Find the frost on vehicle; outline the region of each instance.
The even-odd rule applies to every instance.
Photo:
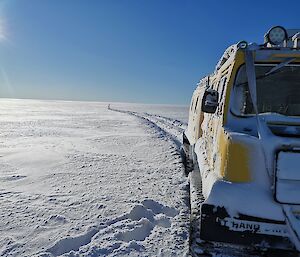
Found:
[[[300,30],[287,30],[277,25],[266,33],[264,43],[260,45],[243,41],[228,48],[218,63],[214,72],[200,80],[193,94],[190,107],[188,127],[183,134],[184,152],[189,163],[193,163],[194,172],[199,172],[202,186],[203,202],[200,207],[200,238],[205,240],[229,242],[271,248],[300,250],[300,102]]]

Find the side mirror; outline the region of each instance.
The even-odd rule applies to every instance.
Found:
[[[211,89],[207,89],[204,93],[202,100],[202,104],[201,108],[203,112],[208,113],[215,113],[216,110],[218,106],[218,101],[219,95],[218,91]]]

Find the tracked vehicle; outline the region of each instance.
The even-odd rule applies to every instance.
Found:
[[[226,242],[270,248],[300,251],[300,34],[300,30],[294,29],[287,30],[280,26],[275,26],[265,34],[263,44],[249,43],[242,41],[229,47],[224,53],[212,74],[201,79],[193,94],[190,107],[188,127],[183,134],[183,147],[187,162],[194,165],[194,172],[198,172],[202,183],[202,194],[204,199],[200,207],[200,238],[204,240]]]

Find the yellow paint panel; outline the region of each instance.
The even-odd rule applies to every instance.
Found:
[[[283,54],[272,54],[271,56],[274,58],[300,58],[300,53],[288,53]]]
[[[249,182],[251,179],[249,167],[249,153],[247,148],[243,144],[239,143],[231,143],[229,144],[228,157],[226,171],[225,175],[225,179],[234,182]]]
[[[219,145],[219,154],[221,159],[220,162],[221,162],[220,167],[220,173],[221,177],[225,177],[225,172],[227,164],[226,163],[227,159],[228,145],[229,140],[228,136],[224,133],[224,130],[222,130],[221,134],[220,132]]]
[[[219,143],[219,152],[221,160],[220,171],[220,175],[226,180],[233,182],[250,182],[251,178],[249,164],[249,151],[247,147],[241,142],[237,142],[232,138],[223,130],[220,134]]]

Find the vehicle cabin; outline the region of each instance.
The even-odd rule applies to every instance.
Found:
[[[296,249],[300,251],[300,225],[295,221],[300,210],[300,172],[297,170],[300,164],[300,30],[287,30],[280,26],[276,26],[267,32],[263,44],[248,43],[244,41],[229,47],[224,53],[217,65],[214,72],[200,80],[193,94],[190,105],[188,126],[183,135],[184,152],[188,161],[192,162],[194,166],[194,172],[200,172],[202,183],[202,193],[205,199],[201,207],[201,238],[206,240],[232,242],[244,244],[259,244],[266,241],[270,248]]]

